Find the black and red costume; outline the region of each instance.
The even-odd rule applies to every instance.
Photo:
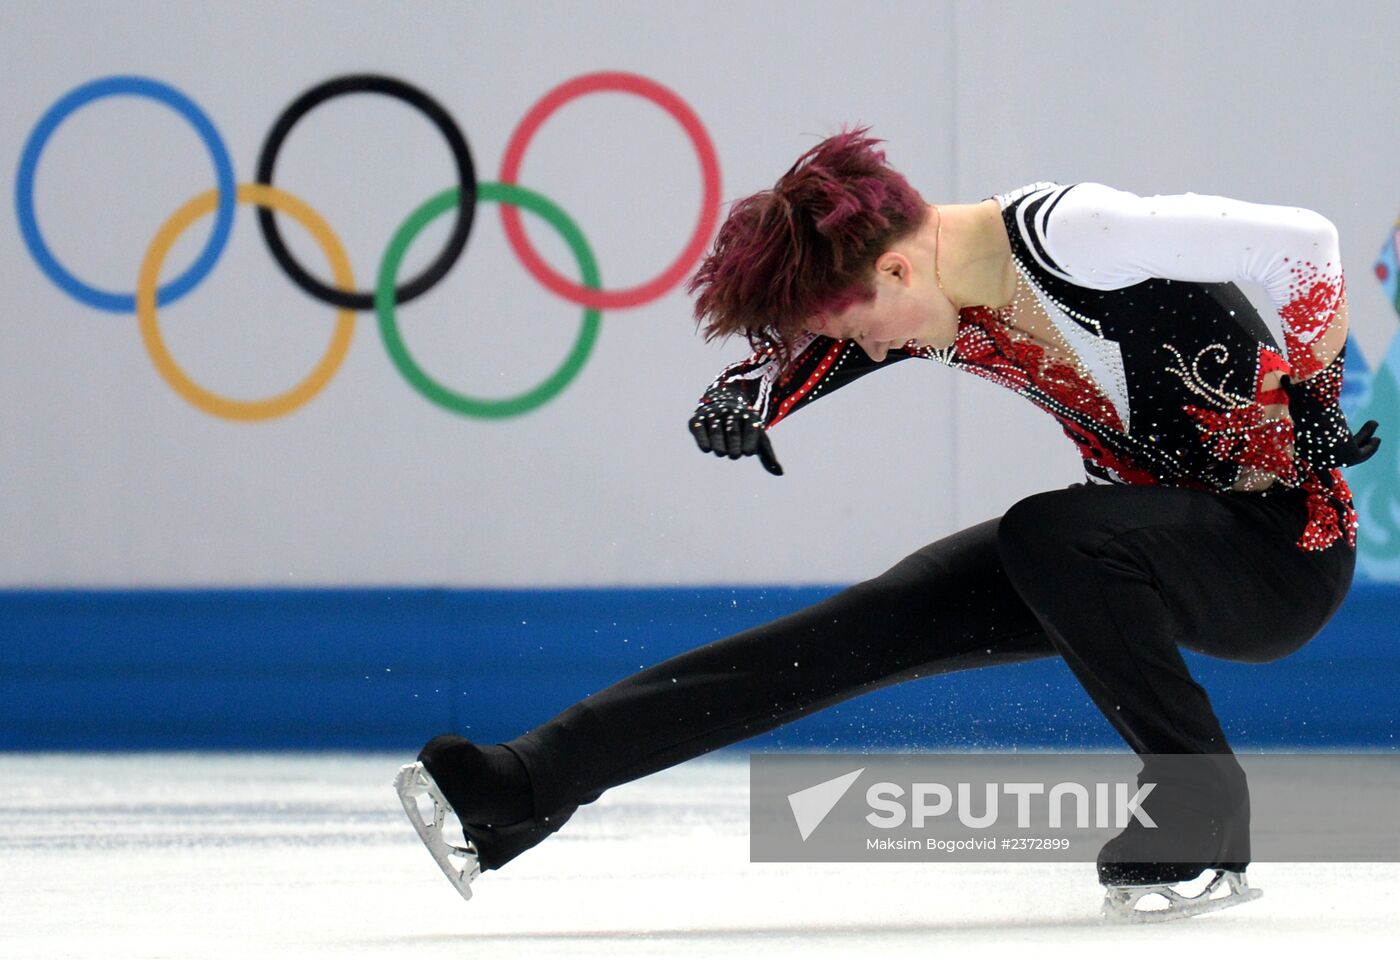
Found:
[[[1299,546],[1320,550],[1343,536],[1354,546],[1356,520],[1350,492],[1338,468],[1337,450],[1350,436],[1339,402],[1344,351],[1322,365],[1312,350],[1345,304],[1337,231],[1326,219],[1310,211],[1193,194],[1144,198],[1094,183],[1038,183],[992,198],[1000,202],[1024,301],[998,311],[976,306],[963,311],[953,347],[896,350],[876,364],[852,341],[812,335],[794,345],[795,362],[782,370],[774,347],[726,368],[713,385],[739,389],[769,427],[834,389],[899,360],[922,356],[970,372],[1018,392],[1057,419],[1079,449],[1090,481],[1175,486],[1218,491],[1240,488],[1243,474],[1252,474],[1250,489],[1271,481],[1308,491],[1311,522]],[[1278,312],[1287,348],[1279,350],[1266,324],[1235,282],[1250,281],[1264,287]],[[1053,350],[1019,334],[1017,314],[1029,309],[1046,318],[1059,338]],[[1268,416],[1265,406],[1291,402],[1279,389],[1263,389],[1269,373],[1283,373],[1302,383],[1292,396],[1291,417]]]

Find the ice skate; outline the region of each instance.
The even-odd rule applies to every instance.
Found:
[[[406,812],[436,862],[465,899],[471,897],[470,886],[482,872],[497,869],[557,831],[578,808],[571,804],[542,817],[531,815],[528,778],[524,768],[516,765],[513,774],[509,751],[502,753],[499,747],[481,748],[460,736],[448,734],[433,738],[421,749],[417,762],[402,768],[395,783]],[[459,825],[463,842],[455,843],[448,832]]]
[[[1250,887],[1242,871],[1215,869],[1188,882],[1171,884],[1108,885],[1101,913],[1109,922],[1158,922],[1189,917],[1220,910],[1259,898],[1263,891]]]
[[[406,813],[429,853],[464,899],[471,899],[471,884],[481,875],[479,852],[468,837],[462,845],[449,843],[444,834],[448,815],[455,815],[437,784],[420,761],[402,766],[395,779],[394,785]],[[430,814],[423,804],[425,799],[433,806]]]
[[[1259,898],[1263,891],[1250,888],[1244,874],[1250,858],[1248,793],[1241,780],[1223,792],[1218,786],[1208,794],[1169,783],[1144,805],[1153,825],[1149,826],[1136,819],[1101,849],[1097,863],[1100,882],[1107,888],[1101,914],[1113,922],[1147,922],[1177,919],[1215,911]],[[1201,812],[1206,807],[1232,810],[1227,816]]]

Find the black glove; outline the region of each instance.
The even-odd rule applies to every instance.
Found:
[[[1346,439],[1330,444],[1327,452],[1340,466],[1354,466],[1367,460],[1377,452],[1382,439],[1373,435],[1378,427],[1377,421],[1371,420],[1365,423],[1359,431],[1352,433],[1348,426]],[[1296,412],[1318,404],[1309,392],[1307,383],[1294,383],[1289,375],[1284,374],[1280,379],[1280,385],[1289,398],[1290,412]]]
[[[689,428],[700,450],[731,459],[757,454],[766,470],[772,474],[781,476],[785,472],[777,460],[762,421],[755,410],[747,404],[740,393],[732,388],[720,387],[708,390],[689,422]]]
[[[1373,435],[1378,426],[1378,421],[1370,420],[1365,423],[1360,430],[1351,436],[1343,445],[1339,454],[1339,459],[1342,464],[1348,466],[1353,466],[1365,461],[1375,454],[1379,447],[1382,439]]]

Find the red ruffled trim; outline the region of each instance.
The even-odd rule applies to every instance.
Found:
[[[1058,418],[1066,435],[1079,449],[1082,457],[1110,470],[1126,483],[1137,485],[1157,485],[1161,482],[1157,477],[1122,458],[1106,446],[1095,436],[1073,421],[1063,418]]]
[[[1059,403],[1115,431],[1122,432],[1123,426],[1117,410],[1103,393],[1090,381],[1083,378],[1071,364],[1055,359],[1046,360],[1045,349],[1032,341],[1011,337],[994,314],[984,308],[964,310],[955,343],[956,355],[962,363],[983,377],[1018,391],[1033,386]]]
[[[995,321],[979,316],[979,310],[966,310],[962,315],[954,345],[955,353],[959,363],[978,376],[1019,392],[1031,385],[1031,379],[1028,372],[1010,360],[1002,346],[1007,339],[1003,333],[999,339],[993,333]]]
[[[1255,398],[1259,403],[1267,405],[1288,404],[1288,395],[1280,386],[1266,391],[1263,387],[1265,378],[1271,373],[1290,374],[1290,368],[1284,357],[1275,351],[1261,346],[1259,352],[1259,361],[1255,383]]]
[[[1280,310],[1284,330],[1286,351],[1295,379],[1305,380],[1322,369],[1323,365],[1314,354],[1312,344],[1323,336],[1336,318],[1344,290],[1344,279],[1339,278],[1335,283],[1310,277],[1299,281],[1294,287],[1308,286],[1306,291],[1293,299]],[[1300,268],[1294,268],[1295,275],[1302,273]],[[1318,273],[1313,267],[1312,274]]]
[[[1248,406],[1224,411],[1216,411],[1194,406],[1185,407],[1186,412],[1195,419],[1203,439],[1213,455],[1223,460],[1264,471],[1285,479],[1290,478],[1294,471],[1293,451],[1295,438],[1294,426],[1289,419],[1267,417],[1261,404],[1255,403]]]
[[[1327,475],[1331,485],[1318,474],[1313,472],[1300,486],[1307,494],[1308,521],[1297,543],[1300,548],[1311,551],[1326,549],[1344,536],[1349,546],[1354,549],[1356,545],[1357,515],[1353,505],[1353,495],[1339,468],[1333,468]]]

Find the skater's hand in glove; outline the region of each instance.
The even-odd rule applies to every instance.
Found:
[[[1373,456],[1381,442],[1381,438],[1373,436],[1378,426],[1378,421],[1370,420],[1365,423],[1360,430],[1352,435],[1341,447],[1340,461],[1343,465],[1352,466],[1363,462]]]
[[[1382,440],[1374,435],[1378,427],[1377,421],[1369,420],[1361,428],[1339,444],[1337,448],[1338,462],[1344,466],[1354,466],[1367,460],[1376,453]],[[1296,405],[1296,401],[1305,389],[1303,384],[1293,382],[1292,378],[1286,374],[1280,378],[1280,386],[1289,395],[1291,405]]]
[[[700,450],[731,459],[757,454],[766,470],[774,475],[782,475],[784,471],[778,462],[763,424],[756,411],[746,403],[740,394],[731,388],[719,387],[708,390],[689,422],[689,428]]]

